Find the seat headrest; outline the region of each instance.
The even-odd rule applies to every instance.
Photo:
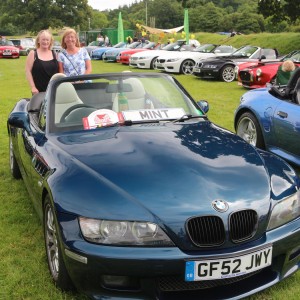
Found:
[[[78,101],[79,98],[77,93],[74,87],[71,82],[63,82],[57,87],[56,94],[56,104],[63,104],[72,103]]]
[[[53,75],[50,79],[50,81],[56,80],[57,79],[66,77],[67,76],[63,73],[57,73]]]
[[[130,84],[131,86],[131,91],[125,93],[129,100],[130,99],[143,98],[145,95],[145,91],[144,87],[142,83],[139,79],[135,78],[130,78],[125,80],[124,79],[124,84]]]

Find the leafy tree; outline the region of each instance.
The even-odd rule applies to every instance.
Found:
[[[271,17],[272,23],[277,23],[281,21],[287,20],[289,23],[294,24],[299,18],[300,3],[299,1],[291,0],[259,0],[258,3],[258,12],[262,14],[265,17]]]
[[[93,29],[99,29],[108,27],[109,22],[108,21],[106,14],[101,12],[97,10],[93,10],[92,13],[92,15],[90,21],[90,28]]]
[[[287,16],[289,16],[290,20],[290,21],[292,24],[296,23],[297,19],[299,22],[300,18],[299,16],[300,8],[300,2],[296,0],[285,0],[285,2],[284,9]]]
[[[66,26],[75,27],[79,26],[86,29],[88,28],[88,20],[91,16],[92,9],[88,5],[87,0],[2,0],[0,11],[5,12],[10,16],[9,21],[17,26],[24,28],[27,31],[37,32],[50,27],[55,28]]]

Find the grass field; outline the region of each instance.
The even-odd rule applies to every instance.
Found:
[[[82,300],[87,298],[79,294],[65,294],[56,289],[52,282],[47,268],[43,240],[42,227],[31,203],[22,181],[13,180],[10,174],[8,152],[8,138],[6,126],[7,116],[19,98],[30,97],[30,90],[25,78],[25,56],[15,60],[0,60],[0,176],[1,183],[0,188],[0,260],[0,300],[7,300],[40,300],[59,300],[63,299],[68,300]],[[235,82],[229,83],[202,80],[191,76],[179,75],[175,76],[196,100],[204,99],[210,102],[210,110],[208,115],[212,121],[232,131],[234,110],[238,105],[240,96],[246,91]],[[300,272],[277,285],[248,299],[264,300],[283,299],[295,300],[300,298]],[[93,73],[121,71],[127,70],[130,68],[118,64],[104,63],[100,61],[92,61]]]

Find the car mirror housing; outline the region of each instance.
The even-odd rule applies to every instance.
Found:
[[[13,127],[24,129],[31,135],[32,135],[32,131],[30,127],[29,117],[28,113],[22,112],[12,112],[8,120],[8,124]]]
[[[201,110],[206,114],[209,110],[209,105],[207,101],[205,100],[199,100],[197,103]]]

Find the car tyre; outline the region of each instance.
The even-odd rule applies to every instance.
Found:
[[[247,142],[252,145],[262,149],[265,149],[265,145],[261,129],[259,124],[256,118],[252,113],[246,112],[240,116],[237,123],[237,127],[236,131],[237,135],[244,139]]]
[[[189,59],[188,59],[184,61],[183,61],[180,68],[180,73],[187,75],[192,75],[193,73],[193,69],[195,65],[195,62],[193,60]]]
[[[54,282],[57,287],[64,291],[71,291],[75,289],[70,278],[63,260],[62,253],[61,245],[59,240],[58,227],[56,222],[54,209],[50,201],[49,195],[47,195],[45,199],[43,212],[44,214],[43,227],[44,225],[44,236],[46,252],[48,266],[50,271],[51,276]]]
[[[157,61],[157,57],[153,58],[150,64],[150,69],[157,69],[156,65]]]
[[[16,179],[20,179],[21,177],[21,173],[17,162],[15,157],[13,149],[12,139],[10,136],[9,141],[9,152],[10,168],[12,176]]]
[[[226,82],[230,82],[234,81],[236,76],[235,71],[235,67],[231,65],[225,65],[221,70],[220,76],[222,81]]]

